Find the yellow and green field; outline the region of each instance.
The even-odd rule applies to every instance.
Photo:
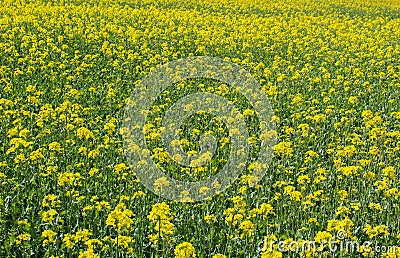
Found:
[[[0,257],[213,257],[400,257],[400,0],[317,0],[261,1],[239,0],[128,0],[124,1],[108,0],[2,0],[0,7]],[[263,178],[254,185],[251,174],[256,167],[261,135],[257,115],[242,95],[235,95],[230,87],[218,81],[200,79],[186,80],[168,87],[153,104],[144,133],[154,162],[172,177],[184,180],[201,180],[215,173],[227,162],[230,146],[229,131],[219,118],[202,111],[190,117],[181,130],[181,144],[187,152],[195,153],[199,146],[198,135],[208,130],[214,132],[218,141],[217,154],[209,161],[211,165],[192,169],[172,163],[160,140],[161,122],[167,109],[182,97],[197,91],[217,94],[235,103],[246,119],[251,147],[245,169],[237,181],[218,195],[200,202],[182,202],[165,199],[147,189],[138,178],[135,169],[123,153],[124,114],[129,98],[142,79],[157,67],[178,59],[193,56],[217,57],[236,64],[247,70],[260,83],[273,108],[277,139],[272,159]],[[292,250],[295,242],[300,246],[312,240],[317,248]],[[340,243],[360,243],[360,248],[341,248]],[[325,243],[337,242],[335,251]]]

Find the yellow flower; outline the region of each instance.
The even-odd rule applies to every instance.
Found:
[[[211,257],[213,258],[226,258],[226,256],[222,254],[216,254]]]
[[[213,221],[216,221],[215,215],[213,214],[209,215],[204,216],[204,221],[207,223],[209,223]]]
[[[162,220],[171,220],[170,211],[171,213],[169,206],[164,202],[160,203],[158,203],[153,205],[150,213],[147,217],[150,221],[155,222],[161,219]]]
[[[375,203],[371,202],[368,207],[371,209],[379,211],[383,209],[382,208],[380,204],[379,203]]]
[[[347,166],[345,167],[340,167],[338,168],[338,172],[341,172],[343,175],[348,176],[354,175],[358,175],[358,172],[362,170],[362,167],[360,166]]]
[[[365,228],[363,230],[368,236],[370,239],[374,238],[379,235],[389,235],[388,226],[384,225],[379,225],[375,227],[370,226],[372,225],[367,224]]]
[[[45,246],[49,243],[54,243],[56,242],[55,238],[57,234],[54,231],[50,230],[44,230],[42,233],[42,238],[47,238],[43,240],[43,244],[41,245]]]
[[[26,241],[30,240],[31,236],[29,233],[23,233],[25,234],[21,234],[17,236],[16,244],[20,244],[24,241]]]
[[[75,242],[74,237],[67,233],[66,235],[65,233],[63,240],[62,240],[65,244],[66,247],[70,249],[71,249],[75,246]]]
[[[395,171],[396,172],[395,168],[393,166],[389,166],[385,168],[382,171],[382,172],[384,176],[394,180],[397,178]]]
[[[350,96],[348,100],[348,103],[353,104],[357,103],[359,101],[357,97],[353,96]]]
[[[349,214],[350,212],[349,208],[348,208],[344,206],[341,206],[337,208],[336,216],[338,216],[342,214]]]
[[[132,237],[128,236],[125,236],[119,235],[117,238],[113,239],[112,240],[113,243],[119,246],[126,248],[128,248],[130,243],[134,242],[133,241]]]
[[[351,146],[346,146],[343,148],[339,150],[338,151],[336,154],[337,157],[350,157],[357,152],[357,150],[355,146],[353,145],[349,145]]]
[[[302,197],[302,193],[298,191],[295,190],[295,187],[291,186],[287,186],[285,187],[284,188],[284,192],[285,194],[289,195],[291,200],[300,201]]]
[[[167,179],[166,177],[162,177],[155,180],[154,185],[154,190],[157,192],[161,191],[166,187],[170,185],[170,183]]]
[[[332,239],[333,239],[333,238],[332,234],[326,231],[319,231],[315,237],[314,240],[316,243],[320,243],[327,242]]]
[[[72,185],[75,183],[73,182],[79,181],[81,177],[79,173],[78,173],[64,172],[66,173],[61,173],[58,178],[58,184],[61,185],[67,184],[68,185]]]
[[[96,202],[98,201],[95,202],[96,206],[95,207],[97,211],[100,211],[104,209],[109,210],[111,208],[111,204],[110,206],[109,202],[105,201]]]
[[[99,156],[100,154],[100,150],[98,149],[93,149],[95,150],[91,150],[88,154],[88,158],[94,158]]]
[[[177,245],[174,250],[175,258],[185,258],[196,257],[195,250],[192,244],[187,242],[183,242],[183,243]]]
[[[115,121],[111,121],[107,123],[104,126],[104,130],[107,131],[108,134],[111,134],[116,128]]]
[[[115,208],[108,216],[106,222],[106,226],[111,226],[117,229],[119,233],[120,229],[125,229],[130,228],[133,223],[132,216],[133,218],[134,214],[131,210],[127,209],[126,205],[123,203],[119,203]]]
[[[55,218],[54,217],[59,214],[58,213],[56,210],[52,209],[48,210],[50,211],[42,212],[42,219],[44,222],[48,222],[48,223],[52,224]]]
[[[290,142],[281,142],[277,144],[276,144],[273,149],[278,155],[287,156],[292,156],[293,154],[292,143]]]
[[[85,139],[87,140],[91,138],[93,139],[94,137],[93,133],[88,129],[84,127],[79,127],[77,131],[77,135],[79,139]]]
[[[40,148],[34,151],[30,154],[29,159],[32,161],[36,161],[40,159],[44,159],[44,155],[42,153],[42,148]]]
[[[87,241],[92,234],[92,233],[88,231],[90,230],[85,229],[81,230],[78,230],[75,235],[75,239],[78,241]]]
[[[53,142],[48,145],[49,150],[56,151],[56,152],[60,152],[62,150],[61,145],[57,142]]]
[[[100,258],[100,256],[94,253],[95,252],[91,249],[90,249],[83,251],[82,253],[82,250],[79,254],[78,258]]]
[[[310,183],[311,180],[309,176],[307,175],[302,175],[297,178],[297,182],[300,184]]]
[[[247,220],[241,222],[239,226],[239,230],[240,228],[243,232],[241,236],[241,238],[245,237],[246,236],[251,236],[254,231],[255,227],[253,223],[251,221]]]
[[[314,223],[315,225],[319,226],[320,225],[317,220],[316,218],[311,218],[309,219],[308,220],[308,224]]]
[[[302,100],[303,102],[303,98],[302,94],[298,94],[294,97],[293,98],[291,104],[300,105],[301,105]]]
[[[93,176],[98,173],[99,169],[95,168],[91,168],[93,169],[90,169],[89,174],[91,176]]]
[[[57,196],[53,194],[49,194],[51,195],[47,195],[42,201],[42,207],[47,207],[54,206],[62,202],[58,200],[57,201]]]
[[[150,213],[147,217],[151,222],[155,223],[154,230],[157,234],[151,235],[148,236],[151,241],[155,244],[156,244],[159,238],[169,240],[169,237],[173,235],[175,228],[174,224],[171,221],[173,218],[170,213],[170,209],[168,205],[164,202],[162,203],[158,203],[153,205]]]
[[[342,201],[344,201],[348,196],[349,195],[347,191],[345,190],[341,190],[339,191],[338,192],[339,196],[340,195]]]
[[[128,170],[130,168],[124,163],[119,163],[121,164],[116,164],[114,167],[116,173],[118,174],[122,171]]]
[[[246,116],[253,116],[255,114],[254,110],[250,109],[247,109],[243,111],[243,115]]]
[[[328,220],[327,231],[346,231],[347,235],[347,236],[351,236],[351,230],[354,225],[354,223],[347,217],[343,218],[345,219],[339,220]]]
[[[398,188],[393,188],[386,190],[384,193],[385,196],[389,197],[394,196],[394,198],[396,201],[399,197],[399,192]]]

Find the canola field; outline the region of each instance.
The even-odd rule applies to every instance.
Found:
[[[400,257],[400,10],[399,0],[316,0],[262,1],[240,0],[160,0],[88,0],[3,0],[0,9],[0,257],[174,257],[178,258],[201,257]],[[144,187],[123,152],[124,112],[133,91],[142,78],[159,66],[178,59],[193,56],[218,57],[246,69],[260,83],[272,106],[277,139],[272,159],[263,178],[256,183],[250,172],[260,168],[256,161],[261,137],[257,114],[247,100],[224,83],[207,79],[188,79],[168,87],[152,106],[143,129],[151,156],[158,167],[174,178],[197,181],[216,173],[227,161],[231,144],[227,126],[215,115],[199,112],[187,119],[180,131],[180,144],[189,155],[195,155],[199,148],[198,136],[207,131],[213,132],[218,144],[215,155],[203,158],[209,165],[193,169],[172,162],[160,139],[163,114],[179,99],[194,92],[207,92],[221,96],[236,104],[243,115],[250,135],[250,149],[243,173],[229,188],[206,200],[181,202],[163,198]],[[295,248],[312,241],[316,248]],[[156,187],[163,187],[169,183],[161,180]],[[351,242],[351,246],[344,247],[339,244]],[[327,244],[335,242],[336,249]]]

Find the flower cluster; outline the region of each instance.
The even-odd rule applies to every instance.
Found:
[[[284,257],[274,241],[295,239],[323,242],[343,231],[351,241],[371,241],[379,245],[393,246],[393,251],[382,254],[362,247],[355,256],[399,257],[400,249],[400,177],[400,75],[400,53],[399,0],[356,0],[350,1],[328,0],[251,1],[247,0],[162,0],[86,0],[45,1],[41,0],[2,0],[0,9],[0,257],[141,257]],[[197,78],[181,80],[161,91],[148,110],[140,111],[146,115],[144,128],[124,128],[126,106],[134,109],[143,96],[138,86],[144,77],[156,68],[173,60],[194,56],[213,56],[237,64],[252,75],[260,84],[275,112],[270,117],[277,129],[262,133],[259,114],[238,87],[216,80]],[[196,182],[213,178],[228,162],[239,130],[229,130],[226,121],[242,118],[250,137],[246,139],[248,159],[240,164],[244,172],[230,187],[201,202],[191,202],[194,194],[173,187],[173,180]],[[177,136],[168,147],[164,145],[165,118],[179,100],[197,92],[216,95],[235,106],[240,115],[228,118],[214,115],[223,109],[216,104],[213,111],[205,106],[188,117],[176,131]],[[166,176],[150,177],[155,193],[169,189],[176,190],[188,203],[163,200],[147,189],[136,174],[138,166],[143,166],[151,160]],[[277,138],[269,166],[258,161],[260,150],[266,150],[261,140]],[[142,132],[147,150],[133,144],[124,145],[122,137],[134,129]],[[143,158],[139,164],[130,164],[126,150],[138,150]],[[305,257],[335,256],[324,249],[297,255]],[[203,187],[198,194],[206,196],[225,182],[215,182],[212,186]],[[262,240],[273,248],[259,252],[256,245]],[[195,108],[195,103],[185,103],[181,112],[189,112]],[[205,137],[214,138],[215,147],[202,145]],[[260,171],[265,172],[263,179],[258,176]],[[179,148],[182,152],[168,153]],[[242,157],[244,147],[237,154]]]

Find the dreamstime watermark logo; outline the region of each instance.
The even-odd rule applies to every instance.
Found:
[[[172,143],[179,142],[179,129],[190,116],[201,110],[219,117],[229,130],[230,146],[229,158],[222,168],[214,175],[205,180],[192,182],[176,180],[159,169],[151,157],[151,152],[147,146],[144,131],[146,123],[146,116],[159,95],[168,87],[185,79],[212,79],[225,83],[237,92],[243,95],[252,106],[257,116],[260,130],[260,145],[257,162],[258,168],[251,171],[255,181],[260,181],[266,171],[273,154],[273,146],[276,140],[275,124],[272,120],[273,112],[266,95],[261,86],[249,73],[237,65],[222,59],[202,56],[181,59],[162,65],[143,78],[139,84],[135,87],[134,92],[127,103],[123,127],[123,139],[125,154],[133,170],[143,185],[155,193],[171,200],[186,201],[199,201],[213,196],[221,192],[234,182],[245,168],[249,153],[249,134],[244,117],[239,108],[220,95],[206,92],[199,92],[188,95],[176,101],[165,114],[162,121],[162,139],[163,147],[174,161],[184,167],[190,167],[205,166],[204,161],[201,157],[205,155],[214,155],[218,143],[212,134],[204,134],[200,137],[199,148],[196,155],[189,155],[185,152],[183,147]]]
[[[276,251],[283,253],[287,253],[291,252],[296,253],[314,253],[321,252],[344,253],[372,253],[376,254],[381,253],[395,253],[397,246],[389,246],[379,245],[371,241],[366,241],[362,242],[355,240],[351,240],[348,236],[347,231],[339,230],[334,238],[316,242],[317,241],[304,240],[278,241],[270,237],[266,237],[258,243],[257,250],[260,253],[272,253]]]

